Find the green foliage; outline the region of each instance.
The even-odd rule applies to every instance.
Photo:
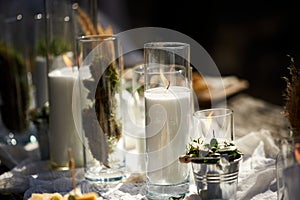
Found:
[[[27,113],[29,106],[30,101],[29,90],[29,86],[27,82],[27,78],[25,61],[21,55],[14,49],[6,45],[0,41],[0,92],[2,100],[2,106],[1,110],[2,120],[6,127],[11,131],[20,132],[25,131],[28,127]]]
[[[49,41],[49,54],[55,56],[61,55],[62,54],[71,50],[71,44],[67,42],[62,38],[55,38]],[[37,42],[35,49],[36,48],[37,55],[45,56],[47,55],[46,40],[45,38],[42,39]]]
[[[115,61],[111,62],[110,59],[111,55],[106,57],[97,53],[93,59],[92,63],[89,67],[92,77],[92,79],[83,80],[84,87],[89,90],[88,99],[91,99],[94,103],[91,107],[85,108],[84,117],[86,119],[90,118],[89,114],[96,112],[97,122],[97,126],[91,126],[91,122],[96,123],[92,119],[90,120],[84,120],[90,123],[83,123],[84,130],[90,130],[85,133],[88,139],[92,154],[105,166],[109,166],[108,158],[108,154],[114,152],[115,146],[121,137],[122,133],[122,125],[118,120],[116,115],[117,109],[117,102],[116,95],[120,90],[120,81],[118,69],[118,63]],[[100,140],[102,137],[102,140],[97,143],[94,143],[95,139],[93,133],[100,132],[96,129],[92,130],[91,127],[98,127],[98,123],[102,130],[99,137],[95,138]],[[101,149],[98,144],[102,144]],[[100,153],[98,150],[99,148],[101,151]],[[95,89],[95,85],[97,86]]]
[[[224,158],[230,162],[240,158],[243,154],[236,147],[233,143],[229,143],[225,142],[220,143],[216,138],[212,138],[209,143],[204,144],[204,141],[200,138],[196,139],[193,139],[190,144],[187,145],[186,151],[186,155],[187,155],[191,158],[195,158],[197,159],[192,159],[192,162],[207,163],[211,163],[211,164],[219,162],[221,158]]]

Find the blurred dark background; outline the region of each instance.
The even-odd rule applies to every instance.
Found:
[[[300,8],[295,2],[289,1],[183,1],[158,0],[97,0],[101,20],[105,21],[106,24],[114,24],[117,28],[117,32],[143,27],[158,27],[171,29],[182,33],[196,40],[199,44],[203,46],[213,59],[222,75],[235,75],[241,78],[249,81],[249,88],[245,92],[254,96],[271,102],[280,105],[284,104],[282,94],[286,84],[281,77],[289,75],[287,68],[290,63],[290,59],[287,55],[291,55],[295,59],[296,66],[300,66],[300,47],[299,43],[300,37],[299,25],[300,13]],[[37,7],[41,8],[43,4],[44,0],[13,0],[8,2],[4,0],[0,0],[0,16],[12,9],[27,7],[32,13]],[[79,2],[87,3],[92,0],[76,0]]]
[[[235,75],[241,78],[249,81],[249,88],[244,92],[278,105],[283,105],[283,100],[282,93],[285,87],[285,83],[281,77],[288,76],[288,72],[287,68],[290,63],[290,59],[287,55],[291,55],[295,59],[296,66],[300,66],[300,48],[299,43],[300,35],[298,22],[300,18],[299,6],[295,2],[283,1],[238,1],[234,2],[228,1],[165,1],[153,0],[149,1],[131,0],[113,0],[107,1],[99,0],[99,9],[117,23],[121,30],[127,30],[132,28],[145,27],[159,27],[166,28],[178,31],[196,40],[199,44],[203,46],[213,59],[222,75]]]

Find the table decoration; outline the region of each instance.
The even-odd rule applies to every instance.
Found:
[[[82,129],[85,139],[83,140],[84,144],[85,176],[87,180],[103,182],[118,181],[125,176],[125,166],[124,145],[121,122],[120,87],[120,79],[123,66],[120,45],[118,39],[115,35],[94,35],[92,36],[83,36],[78,39],[79,54],[79,70],[81,94],[81,111]],[[89,158],[91,154],[92,159]]]
[[[184,163],[191,162],[194,176],[195,183],[197,187],[197,192],[201,199],[236,199],[239,169],[240,163],[242,159],[243,153],[238,149],[234,143],[233,116],[233,111],[225,108],[214,108],[197,111],[193,114],[195,122],[194,126],[196,134],[194,135],[198,135],[198,139],[192,139],[191,143],[187,145],[186,154],[180,157],[179,160]]]
[[[59,9],[66,9],[66,13],[64,14],[60,13],[59,15],[55,12],[54,1],[47,0],[45,3],[45,12],[38,13],[34,17],[35,51],[35,64],[33,72],[33,80],[35,84],[35,89],[36,109],[31,112],[31,118],[36,126],[38,132],[37,136],[40,147],[41,155],[41,159],[44,160],[51,159],[53,169],[62,169],[67,167],[66,163],[66,152],[59,152],[67,149],[62,147],[66,139],[58,139],[66,129],[61,129],[62,125],[57,127],[54,125],[55,120],[59,120],[59,123],[67,123],[64,119],[60,121],[62,117],[56,119],[54,116],[59,115],[59,109],[53,99],[57,99],[52,95],[56,95],[58,91],[54,92],[53,90],[57,90],[55,85],[53,87],[53,74],[58,73],[63,74],[67,71],[58,72],[60,68],[71,67],[73,62],[71,47],[71,43],[69,39],[64,39],[64,31],[59,31],[57,27],[64,27],[65,31],[69,31],[72,25],[71,22],[62,20],[64,16],[67,17],[70,13],[66,8],[65,1],[61,1],[61,5],[64,5]],[[68,98],[60,103],[64,104],[67,103],[68,107],[70,103],[66,102]],[[58,141],[58,143],[53,144],[52,140]],[[50,132],[55,132],[58,134],[53,134],[53,138]],[[71,136],[69,132],[64,138]],[[48,72],[52,74],[50,79]],[[48,85],[51,78],[51,86]],[[52,147],[58,144],[58,148]],[[56,100],[60,102],[61,97]],[[49,101],[51,101],[52,106],[49,105]],[[51,87],[52,91],[49,91],[49,87]],[[57,149],[58,154],[54,152]],[[51,111],[52,115],[48,116]],[[51,120],[51,128],[49,122]],[[72,91],[73,90],[72,86],[70,86]],[[56,73],[52,71],[57,70]],[[51,147],[52,152],[49,151]],[[48,16],[46,19],[46,13]],[[60,93],[59,96],[63,96]],[[61,78],[63,83],[63,78]],[[68,124],[66,126],[70,127]]]
[[[30,119],[29,112],[35,107],[34,103],[32,81],[31,76],[32,68],[31,45],[29,41],[31,37],[26,28],[26,24],[30,19],[23,16],[22,12],[20,13],[13,13],[13,15],[6,18],[1,18],[1,24],[3,24],[2,35],[0,39],[0,96],[1,116],[0,127],[3,127],[0,131],[0,143],[3,143],[11,145],[20,145],[28,143],[32,140],[36,139],[36,128]],[[16,10],[12,9],[12,13]]]
[[[261,131],[249,132],[252,138],[259,136],[260,140],[258,143],[248,145],[249,137],[243,137],[236,140],[239,145],[239,149],[243,151],[244,148],[251,149],[252,154],[244,154],[245,159],[240,163],[239,180],[237,191],[237,199],[243,200],[246,199],[277,199],[277,194],[275,161],[275,157],[271,157],[273,148],[278,148],[273,142],[271,147],[268,141],[274,140],[268,130],[259,130]],[[69,170],[57,171],[49,171],[48,165],[48,161],[43,161],[37,160],[28,159],[18,162],[12,170],[0,175],[0,194],[7,194],[11,193],[24,195],[24,199],[28,199],[32,193],[50,192],[49,193],[57,192],[63,195],[72,190],[72,182]],[[146,182],[124,181],[112,184],[101,184],[84,180],[84,172],[83,168],[76,168],[75,173],[77,184],[82,193],[94,192],[98,193],[99,198],[116,200],[120,199],[139,200],[146,198]],[[186,195],[185,199],[189,200],[201,198],[197,195],[197,191],[194,180],[190,184],[190,192]],[[18,155],[22,150],[20,149],[12,155]],[[1,153],[3,148],[0,145]],[[26,157],[30,159],[35,157]],[[37,153],[38,149],[34,151]],[[270,147],[266,149],[264,147]]]
[[[84,163],[83,154],[83,142],[80,125],[75,124],[79,121],[80,113],[80,101],[78,80],[78,66],[76,66],[76,39],[78,36],[86,33],[86,26],[94,28],[90,21],[95,21],[77,3],[69,0],[45,0],[47,30],[47,42],[45,45],[43,39],[39,44],[39,50],[47,52],[48,66],[49,98],[49,143],[51,166],[55,169],[64,169],[68,168],[67,149],[72,148],[76,156],[75,161],[77,167],[83,167]],[[93,7],[90,11],[94,11],[98,7]],[[93,0],[88,3],[95,3]]]
[[[184,153],[186,143],[189,137],[191,118],[191,92],[189,76],[190,72],[189,59],[189,44],[174,42],[154,42],[144,44],[145,65],[144,63],[145,83],[145,89],[144,94],[145,100],[146,136],[146,175],[147,197],[151,199],[162,199],[177,198],[185,196],[189,190],[189,167],[179,162],[178,161],[178,156]]]
[[[283,77],[286,83],[286,87],[284,92],[283,95],[285,99],[284,111],[283,112],[284,115],[288,120],[290,124],[289,130],[292,137],[300,136],[300,70],[296,68],[294,60],[291,56],[290,58],[291,60],[289,67],[288,66],[289,74],[291,76],[287,77],[287,76]]]
[[[38,51],[41,55],[46,54],[47,64],[47,74],[49,106],[49,129],[48,133],[49,141],[49,153],[51,169],[56,170],[63,170],[68,169],[68,148],[74,149],[79,156],[76,159],[76,166],[83,166],[82,144],[75,126],[72,110],[72,100],[74,83],[78,75],[74,60],[74,48],[72,48],[73,40],[75,38],[74,31],[74,20],[72,16],[72,12],[71,1],[65,0],[60,1],[56,0],[45,0],[46,26],[46,40],[42,40],[38,41],[37,46]]]
[[[78,113],[80,113],[80,104],[79,100],[73,102],[73,95],[78,95],[79,93],[79,89],[77,83],[78,76],[78,72],[77,68],[73,67],[63,67],[63,68],[54,70],[48,74],[49,78],[49,92],[50,108],[49,129],[50,133],[49,138],[50,158],[53,169],[68,169],[68,148],[72,148],[75,154],[77,155],[75,159],[76,166],[81,167],[83,166],[83,159],[82,138],[80,133],[76,126],[75,122],[78,121]]]
[[[238,175],[240,165],[243,153],[232,143],[219,143],[215,137],[211,139],[210,143],[206,143],[200,138],[192,141],[187,147],[186,155],[180,157],[180,162],[185,163],[191,162],[194,175],[195,183],[197,187],[197,191],[201,199],[235,199],[237,189]]]
[[[241,200],[248,199],[276,199],[277,195],[275,157],[278,152],[278,146],[274,141],[275,139],[273,129],[286,129],[286,124],[277,123],[279,119],[270,121],[265,112],[261,112],[263,105],[268,115],[277,117],[283,115],[280,115],[281,108],[266,102],[262,105],[262,100],[257,98],[242,94],[239,94],[228,101],[235,112],[235,122],[236,132],[241,130],[244,134],[235,139],[236,146],[244,153],[243,160],[240,164],[239,176],[237,192],[237,199]],[[41,193],[42,192],[58,192],[63,195],[72,190],[71,183],[70,171],[49,171],[48,161],[40,161],[38,145],[33,149],[26,146],[22,148],[0,145],[0,159],[3,164],[11,163],[10,168],[11,170],[0,175],[0,197],[8,199],[28,199],[33,192]],[[146,198],[146,185],[145,181],[137,181],[130,178],[120,182],[108,184],[109,183],[101,184],[84,180],[84,172],[83,168],[76,168],[75,173],[77,185],[83,193],[94,192],[98,193],[100,199],[108,199],[115,200],[119,199],[138,200]],[[185,197],[186,200],[193,200],[201,198],[197,194],[197,190],[192,174],[189,188],[190,192]],[[260,129],[267,123],[272,129]],[[241,104],[244,105],[251,105],[239,110]],[[255,113],[255,116],[249,116],[248,112]],[[245,119],[248,126],[244,126]],[[253,131],[254,126],[257,130]]]
[[[277,176],[276,174],[277,182],[277,189],[278,199],[290,199],[288,200],[298,199],[300,194],[299,188],[300,184],[300,153],[299,149],[300,145],[300,140],[299,136],[294,136],[292,137],[281,138],[280,147],[280,151],[277,156],[276,161],[276,166]]]
[[[300,81],[300,70],[296,68],[294,60],[290,55],[290,64],[288,67],[289,72],[289,76],[284,76],[283,78],[286,83],[286,87],[283,93],[283,95],[285,102],[283,109],[283,116],[287,119],[288,123],[288,133],[281,137],[280,136],[279,144],[280,150],[276,158],[277,182],[277,189],[278,199],[297,199],[300,194],[298,189],[300,184],[299,180],[300,174],[300,155],[299,151],[300,143]]]

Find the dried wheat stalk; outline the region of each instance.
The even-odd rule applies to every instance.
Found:
[[[88,15],[78,6],[77,9],[78,15],[77,20],[80,25],[82,29],[86,36],[87,35],[95,35],[96,33],[96,31]]]
[[[283,77],[286,83],[286,88],[283,95],[285,99],[284,112],[284,114],[287,118],[292,128],[300,128],[300,70],[295,67],[294,59],[291,57],[291,62],[289,67],[288,68],[290,76],[291,77]]]
[[[101,35],[106,34],[110,35],[113,34],[113,30],[111,26],[110,25],[105,28],[99,23],[98,22],[97,27],[94,27],[94,26],[88,15],[78,6],[76,6],[78,14],[77,19],[77,20],[81,28],[84,33],[84,35]]]
[[[109,168],[110,164],[108,160],[108,154],[113,151],[117,141],[119,140],[122,134],[121,125],[116,118],[115,111],[116,98],[114,100],[114,93],[118,91],[119,75],[115,60],[115,48],[112,42],[105,42],[100,46],[101,54],[93,55],[95,56],[91,65],[90,66],[90,71],[94,80],[98,80],[96,91],[94,91],[95,82],[91,84],[90,80],[83,81],[85,86],[89,91],[89,97],[95,100],[95,105],[91,107],[84,109],[83,114],[84,116],[83,125],[91,152],[96,159],[99,160],[102,165]],[[96,28],[87,14],[78,6],[77,9],[77,20],[82,30],[84,35],[99,35],[99,39],[104,38],[108,35],[113,35],[113,30],[111,26],[105,28],[99,23],[97,23]],[[101,71],[101,66],[106,67],[104,72]],[[93,117],[96,111],[97,120],[96,121]],[[99,72],[103,73],[99,81]]]

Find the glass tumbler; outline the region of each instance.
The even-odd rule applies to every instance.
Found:
[[[229,143],[234,141],[234,121],[233,112],[231,109],[225,108],[210,108],[212,109],[207,109],[196,111],[193,115],[195,128],[197,131],[196,130],[197,137],[201,137],[205,139],[204,143],[209,143],[212,138],[214,138],[218,139],[218,141],[222,142],[224,141]]]

